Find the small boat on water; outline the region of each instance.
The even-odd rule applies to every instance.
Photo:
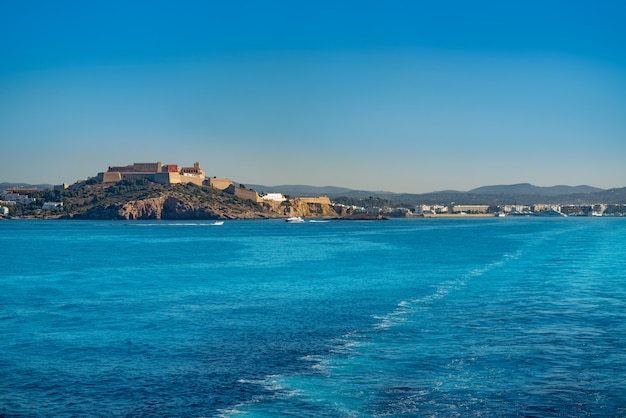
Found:
[[[224,221],[216,221],[212,224],[210,225],[216,226],[220,226],[224,224]]]
[[[297,216],[293,216],[286,219],[285,221],[291,223],[300,223],[305,221],[301,218],[302,217]]]

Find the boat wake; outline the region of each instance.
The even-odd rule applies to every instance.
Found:
[[[327,355],[309,355],[301,357],[300,361],[309,363],[308,372],[298,375],[273,375],[251,383],[261,386],[272,395],[256,397],[251,401],[220,412],[222,417],[243,416],[272,415],[270,411],[296,415],[300,406],[306,403],[308,411],[317,411],[318,416],[335,416],[386,415],[385,408],[394,410],[386,411],[391,414],[416,412],[415,392],[410,388],[400,386],[389,389],[395,398],[392,405],[375,406],[369,405],[367,401],[379,395],[380,388],[376,383],[382,380],[393,381],[397,378],[392,375],[394,368],[394,358],[386,358],[381,353],[381,347],[386,347],[386,343],[395,327],[401,326],[421,312],[425,312],[434,304],[466,286],[473,280],[521,256],[521,251],[511,254],[505,254],[498,260],[470,271],[455,279],[445,281],[436,286],[434,291],[426,296],[400,301],[392,311],[383,315],[373,315],[374,322],[369,329],[351,331],[332,341]],[[385,377],[372,378],[379,373],[385,373]]]
[[[176,223],[156,221],[157,222],[145,223],[138,223],[131,226],[143,227],[141,228],[150,227],[184,227],[205,227],[210,226],[223,225],[225,221],[216,221],[211,223],[191,222],[176,222]]]

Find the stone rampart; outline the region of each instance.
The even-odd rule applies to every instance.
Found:
[[[239,187],[237,187],[232,184],[224,191],[242,199],[251,200],[258,203],[263,201],[256,191],[250,189],[246,189]]]
[[[171,184],[180,183],[180,175],[177,173],[162,172],[164,173],[154,173],[151,180],[157,183],[164,184]],[[150,178],[150,176],[146,174],[145,178]]]
[[[227,178],[218,178],[212,177],[214,178],[208,178],[206,181],[208,184],[210,186],[220,190],[224,190],[226,189],[233,184],[232,180],[231,180]]]
[[[105,172],[103,173],[98,173],[97,180],[103,183],[114,183],[119,181],[122,180],[122,176],[120,172]]]
[[[295,198],[297,202],[298,201],[304,203],[309,203],[320,204],[331,205],[331,202],[328,196],[320,196],[318,197],[301,197]]]

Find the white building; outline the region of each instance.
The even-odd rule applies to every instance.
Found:
[[[429,214],[434,213],[430,205],[426,205],[423,204],[415,206],[415,213],[418,214]]]
[[[45,202],[42,207],[43,210],[56,210],[63,207],[63,203],[61,202]]]
[[[4,216],[8,216],[9,212],[9,208],[2,206],[0,206],[0,215]]]
[[[452,212],[455,213],[487,213],[489,206],[487,205],[454,205],[452,208]]]
[[[282,194],[278,193],[268,193],[262,196],[263,201],[264,200],[269,201],[283,202],[287,200]]]
[[[4,193],[4,198],[6,201],[19,203],[24,204],[30,204],[36,201],[36,199],[34,198],[29,198],[28,195],[21,195],[18,193]]]

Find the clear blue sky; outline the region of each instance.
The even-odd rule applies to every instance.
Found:
[[[419,193],[447,189],[466,190],[484,185],[529,182],[540,186],[587,184],[605,188],[626,187],[626,1],[537,0],[473,1],[36,1],[0,1],[0,182],[67,183],[90,177],[112,165],[159,161],[189,166],[198,160],[209,176],[227,177],[242,183],[332,185],[361,189]]]

